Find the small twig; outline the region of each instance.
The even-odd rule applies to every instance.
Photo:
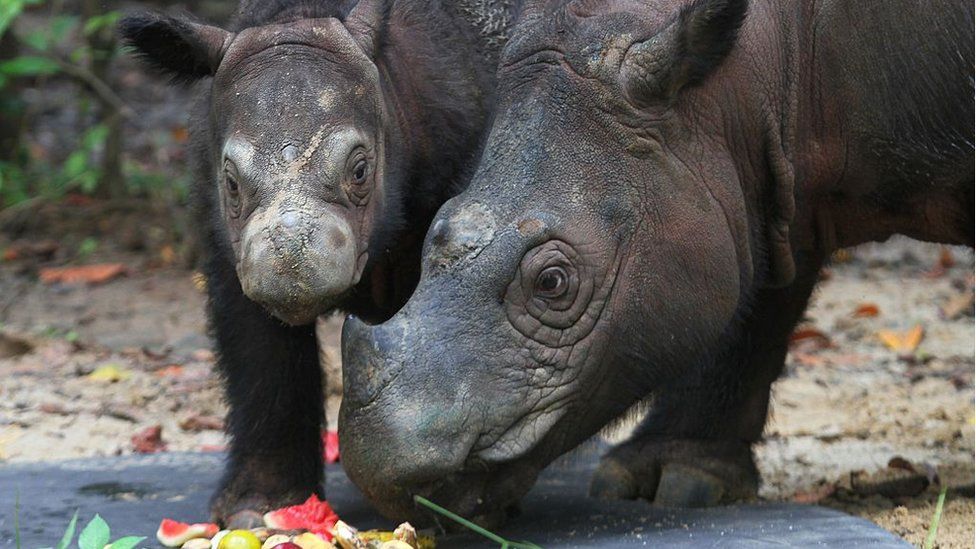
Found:
[[[110,105],[118,111],[122,117],[128,120],[133,117],[133,112],[123,99],[114,92],[109,85],[92,72],[83,67],[69,62],[47,51],[31,47],[31,51],[57,64],[60,70],[67,75],[84,84],[94,92],[101,100]]]
[[[508,540],[434,503],[418,495],[414,495],[414,501],[442,515],[475,532],[499,544],[502,549],[541,549],[541,547],[529,542],[516,542]]]
[[[83,83],[95,93],[102,100],[117,110],[122,117],[128,120],[132,118],[133,113],[129,106],[102,80],[93,73],[85,68],[68,62],[55,55],[39,50],[34,51],[57,64],[62,71],[69,76]]]
[[[924,549],[932,549],[935,542],[947,492],[948,485],[943,485],[940,492],[932,520],[930,524],[929,531],[924,543]]]
[[[21,549],[21,541],[19,520],[20,504],[20,492],[19,487],[15,495],[14,515],[13,520],[14,518],[15,543],[16,549]]]

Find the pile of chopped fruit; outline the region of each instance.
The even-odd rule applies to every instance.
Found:
[[[341,521],[328,503],[320,500],[313,494],[305,503],[272,511],[264,515],[265,527],[248,530],[220,530],[215,523],[187,524],[168,519],[162,520],[156,535],[160,543],[167,547],[180,547],[184,549],[419,549],[433,549],[434,543],[433,538],[425,536],[419,537],[410,523],[403,523],[392,532],[371,530],[361,532]]]

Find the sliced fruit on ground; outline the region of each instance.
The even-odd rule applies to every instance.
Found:
[[[163,519],[160,524],[156,534],[157,540],[163,545],[167,547],[180,547],[188,540],[196,538],[211,538],[220,530],[216,524],[208,523],[187,524],[170,519]]]
[[[331,530],[338,520],[338,516],[327,502],[319,499],[314,493],[302,504],[283,508],[264,514],[264,524],[269,528],[281,530],[304,530],[323,535],[326,539],[331,541],[332,537]]]

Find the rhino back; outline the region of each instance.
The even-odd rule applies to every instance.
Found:
[[[831,0],[822,3],[814,16],[813,47],[817,57],[814,77],[828,122],[833,116],[850,155],[847,170],[854,170],[865,185],[877,184],[881,197],[911,194],[923,186],[957,187],[961,173],[968,173],[967,181],[972,182],[973,144],[973,4],[967,0],[887,0],[883,2]]]

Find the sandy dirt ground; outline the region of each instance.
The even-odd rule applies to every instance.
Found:
[[[766,441],[756,449],[764,480],[760,495],[766,499],[814,502],[865,517],[919,546],[927,533],[941,482],[949,487],[937,547],[972,547],[974,531],[974,390],[973,253],[967,249],[949,249],[900,239],[843,252],[829,269],[794,343],[783,378],[776,383]],[[41,240],[36,236],[26,239],[0,239],[0,249],[19,251],[0,265],[0,464],[126,454],[141,450],[220,451],[226,443],[222,430],[224,405],[205,328],[203,281],[193,271],[176,267],[164,249],[134,252],[107,244],[82,258],[70,250],[78,243],[62,239],[30,249]],[[119,261],[128,269],[126,275],[96,286],[39,283],[38,272],[47,265]],[[336,364],[339,321],[335,318],[322,326],[323,352]],[[890,330],[889,343],[906,345],[901,351],[891,349],[878,334]],[[920,326],[921,342],[913,349],[910,331]],[[159,440],[150,435],[157,425],[161,430]]]

